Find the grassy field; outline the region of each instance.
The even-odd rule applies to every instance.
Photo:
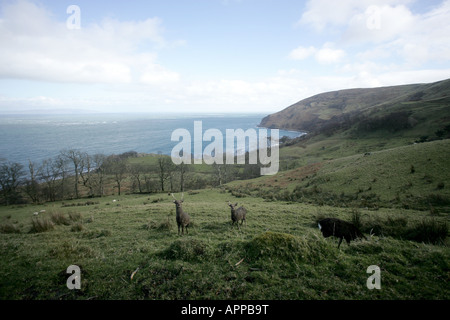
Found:
[[[354,154],[349,156],[333,157],[334,153],[340,151],[335,147],[323,147],[331,157],[327,159],[282,172],[274,176],[265,176],[251,180],[231,182],[228,187],[237,194],[241,193],[263,197],[267,199],[296,201],[337,206],[364,207],[410,208],[424,210],[440,210],[443,214],[450,212],[450,189],[447,185],[450,180],[450,169],[448,162],[450,155],[450,139],[414,144],[384,150]],[[315,151],[310,148],[321,149],[316,146],[301,150],[297,147],[297,156],[299,161],[314,158]],[[334,140],[338,143],[349,143],[348,140]],[[287,148],[287,152],[292,152],[291,148]]]
[[[410,240],[403,238],[419,225],[440,225],[449,219],[444,215],[432,216],[427,211],[381,208],[377,210],[332,207],[282,201],[269,201],[253,196],[237,198],[223,188],[194,191],[185,194],[184,208],[191,216],[193,222],[188,235],[178,236],[175,218],[175,207],[170,196],[162,194],[148,196],[128,195],[50,203],[43,205],[9,206],[0,209],[0,253],[0,299],[446,299],[450,298],[449,277],[449,243]],[[368,239],[341,245],[337,250],[337,239],[322,237],[317,227],[317,218],[332,216],[359,222]],[[232,226],[227,200],[244,205],[248,209],[247,223],[240,227]],[[81,290],[69,290],[65,284],[70,275],[65,271],[70,264],[81,267]],[[366,271],[372,264],[381,268],[381,289],[369,290],[365,284],[369,275]],[[372,236],[366,231],[371,228]]]

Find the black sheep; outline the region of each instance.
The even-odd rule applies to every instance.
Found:
[[[367,239],[358,229],[358,228],[351,223],[335,218],[326,218],[319,221],[318,225],[319,229],[322,233],[325,238],[327,237],[334,236],[340,238],[338,246],[339,249],[341,243],[344,238],[349,246],[351,240],[354,240],[358,238],[362,238]]]

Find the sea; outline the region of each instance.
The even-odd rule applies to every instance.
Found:
[[[30,160],[38,165],[45,160],[58,156],[62,150],[74,149],[91,154],[101,153],[106,155],[119,154],[126,152],[133,151],[140,153],[158,153],[170,155],[172,150],[180,141],[171,141],[172,132],[177,129],[186,129],[194,136],[194,125],[195,121],[201,121],[203,133],[209,129],[219,129],[225,138],[227,129],[252,129],[259,130],[258,126],[265,114],[141,114],[135,113],[95,114],[89,113],[87,114],[41,114],[37,115],[25,114],[10,114],[0,115],[0,160],[20,163],[26,168]],[[279,130],[279,137],[287,136],[293,138],[300,136],[302,132]],[[202,137],[192,137],[192,139],[202,139]],[[203,142],[203,148],[209,143]],[[267,130],[270,136],[271,129]]]

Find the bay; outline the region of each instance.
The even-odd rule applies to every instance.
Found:
[[[174,130],[180,128],[187,129],[190,133],[194,132],[194,121],[201,121],[203,132],[208,129],[219,129],[225,138],[226,129],[258,129],[258,125],[266,114],[130,114],[66,114],[54,115],[50,114],[36,115],[0,115],[0,159],[20,163],[27,166],[29,160],[40,164],[43,160],[56,157],[63,149],[76,149],[90,154],[101,153],[108,155],[134,151],[141,153],[160,153],[170,155],[172,149],[179,142],[171,140],[171,135]],[[302,133],[280,130],[279,136],[297,137]],[[203,141],[203,148],[209,143]]]

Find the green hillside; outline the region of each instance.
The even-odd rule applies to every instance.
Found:
[[[361,153],[320,162],[281,172],[277,175],[269,177],[263,177],[246,181],[236,181],[229,184],[230,189],[235,192],[246,193],[270,199],[274,199],[340,206],[371,207],[387,207],[410,208],[425,210],[441,208],[440,211],[448,213],[450,209],[450,168],[449,164],[450,154],[450,139],[426,142],[373,152]]]

